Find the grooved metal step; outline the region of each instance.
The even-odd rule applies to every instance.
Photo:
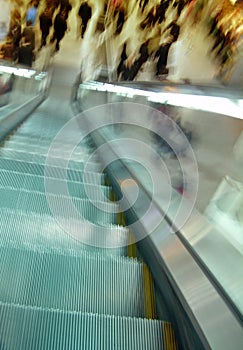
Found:
[[[50,193],[47,195],[39,192],[29,191],[22,189],[14,189],[0,188],[0,207],[19,210],[36,213],[44,214],[52,216],[53,212],[50,207],[48,200],[52,202],[52,209],[54,207],[59,216],[63,216],[65,218],[75,218],[78,212],[80,217],[90,222],[102,225],[107,224],[117,224],[117,214],[118,208],[117,204],[110,202],[91,201],[88,199],[82,199],[60,195],[55,195]]]
[[[54,178],[48,178],[48,184],[49,182],[48,191],[51,193],[56,193],[57,190],[56,187],[58,184],[59,194],[62,195],[66,195],[65,189],[67,186],[70,196],[80,198],[88,198],[92,200],[104,201],[109,199],[110,187],[106,186],[99,186],[94,184],[90,184],[81,182],[77,182],[66,180],[58,180]],[[24,189],[30,191],[45,193],[47,190],[45,184],[45,176],[27,174],[14,171],[2,170],[0,168],[0,188],[19,189]]]
[[[37,153],[40,155],[46,156],[50,151],[57,150],[64,157],[70,153],[70,149],[72,151],[71,155],[71,159],[85,160],[89,157],[92,152],[87,146],[83,144],[77,146],[73,149],[74,146],[66,143],[55,143],[55,147],[51,148],[51,143],[49,142],[36,143],[31,140],[27,141],[28,140],[22,141],[12,141],[12,139],[4,142],[4,150],[13,151],[18,151],[32,153]],[[100,165],[95,155],[95,165]]]
[[[60,179],[67,179],[71,181],[78,182],[84,182],[92,184],[100,185],[104,185],[105,181],[105,175],[100,173],[92,172],[85,172],[85,173],[81,170],[77,170],[68,168],[66,169],[62,166],[66,163],[60,159],[60,160],[55,163],[53,162],[52,166],[48,166],[48,170],[45,166],[45,164],[39,164],[32,161],[24,161],[12,159],[4,158],[0,157],[0,169],[3,169],[12,171],[21,172],[27,174],[45,176],[45,169],[48,173],[47,176]]]
[[[24,307],[17,305],[0,303],[0,328],[1,340],[0,347],[4,350],[58,350],[62,349],[79,350],[148,350],[176,349],[174,347],[165,347],[167,334],[165,325],[167,324],[161,321],[136,318],[88,314],[31,307]]]
[[[35,251],[27,249],[7,246],[0,246],[0,280],[2,281],[0,285],[0,299],[2,302],[72,311],[78,311],[123,316],[146,317],[146,291],[143,284],[143,264],[131,258],[99,255],[86,252],[79,256],[64,255],[61,253]]]
[[[111,188],[104,185],[106,180],[96,156],[89,157],[95,153],[88,136],[70,153],[70,148],[73,143],[74,136],[71,132],[63,136],[62,143],[56,143],[51,158],[48,153],[54,138],[69,120],[69,116],[61,118],[50,117],[38,112],[28,118],[17,130],[14,135],[7,138],[0,149],[0,350],[163,350],[176,350],[170,323],[152,320],[155,316],[153,280],[148,268],[142,261],[125,256],[127,252],[127,245],[131,242],[129,228],[116,225],[119,210],[117,204],[108,200]],[[87,221],[80,221],[70,204],[70,200],[77,212]],[[49,206],[51,201],[59,211],[52,212]],[[77,129],[75,137],[82,133]],[[70,195],[66,196],[65,188]]]
[[[12,137],[11,139],[4,142],[4,148],[16,150],[20,150],[28,152],[35,152],[39,151],[40,154],[45,154],[49,151],[51,144],[50,140],[46,140],[45,142],[39,143],[38,144],[33,142],[33,140],[29,140],[27,137],[25,140],[14,140]],[[86,157],[91,151],[91,149],[84,144],[80,144],[82,145],[78,145],[73,151],[73,155],[75,153],[80,155],[84,154]],[[69,150],[71,145],[63,142],[62,144],[58,143],[59,147],[65,152],[65,150]],[[55,141],[55,149],[57,145]]]
[[[39,249],[46,252],[53,251],[61,251],[65,254],[77,255],[82,254],[82,250],[90,251],[94,253],[120,255],[126,255],[127,249],[128,237],[129,233],[128,229],[121,226],[106,226],[99,234],[100,228],[94,225],[88,228],[88,235],[94,237],[96,233],[102,237],[105,244],[107,241],[107,248],[98,248],[98,245],[92,245],[84,244],[85,240],[77,240],[62,228],[60,227],[58,222],[51,216],[43,215],[45,214],[28,213],[17,210],[11,210],[3,208],[0,208],[0,227],[1,243],[6,245],[13,244],[20,247],[23,246],[31,246],[35,251]],[[84,236],[86,228],[86,226],[80,227],[80,231]]]
[[[57,166],[62,166],[62,164],[66,163],[68,167],[73,169],[80,170],[84,170],[87,166],[90,172],[100,172],[100,164],[86,161],[88,158],[87,154],[86,156],[78,154],[74,154],[70,159],[68,152],[66,156],[63,152],[62,157],[48,156],[48,164],[50,164],[50,161]],[[48,152],[42,155],[39,151],[33,152],[27,152],[26,150],[16,149],[5,148],[0,150],[0,157],[9,159],[13,159],[22,161],[27,162],[34,162],[40,164],[46,164]]]

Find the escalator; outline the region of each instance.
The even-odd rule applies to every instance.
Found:
[[[177,345],[171,323],[166,320],[155,319],[156,310],[153,280],[150,271],[140,256],[136,257],[129,256],[128,244],[130,240],[130,232],[123,224],[116,202],[111,202],[110,198],[114,196],[100,165],[98,159],[88,161],[89,156],[94,150],[88,137],[75,148],[66,167],[65,158],[72,140],[72,135],[68,134],[58,146],[62,150],[63,158],[48,153],[54,138],[71,117],[67,100],[55,102],[53,97],[59,87],[55,86],[55,72],[49,98],[10,134],[4,137],[0,150],[0,227],[1,232],[0,255],[0,350],[75,349],[132,349],[176,349]],[[81,225],[78,221],[77,232],[80,237],[74,237],[62,227],[62,217],[54,215],[49,200],[53,200],[60,208],[68,228],[77,225],[75,213],[67,210],[70,198],[77,211],[86,221]],[[70,197],[58,190],[57,195],[57,185],[63,185],[62,174],[67,174],[66,184]],[[89,244],[89,237],[98,236],[97,246]],[[70,86],[58,91],[58,96],[65,96]],[[87,161],[89,165],[89,171],[84,172]],[[88,238],[83,244],[82,236]],[[101,239],[103,246],[98,243]]]
[[[156,311],[160,319],[169,319],[173,324],[181,349],[240,349],[243,345],[242,317],[243,313],[242,274],[243,259],[239,239],[234,231],[235,226],[242,235],[242,173],[242,162],[234,153],[241,137],[242,123],[242,94],[238,89],[220,87],[149,82],[109,83],[101,79],[97,81],[80,81],[75,99],[75,109],[82,113],[76,117],[78,125],[85,125],[86,134],[91,134],[96,150],[93,154],[98,155],[114,189],[117,194],[126,219],[126,224],[132,230],[138,251],[151,269],[155,286],[156,298]],[[229,188],[219,191],[223,186],[217,187],[225,173],[237,179],[237,190]],[[231,202],[224,201],[224,198],[231,198]],[[211,202],[216,210],[211,211]],[[219,133],[225,137],[218,138]]]
[[[0,151],[0,277],[0,350],[31,349],[198,349],[239,349],[243,346],[241,273],[242,257],[231,243],[232,237],[226,237],[202,215],[222,174],[212,165],[219,162],[218,151],[224,149],[227,165],[221,164],[221,173],[229,171],[232,176],[240,176],[242,164],[235,166],[235,160],[230,158],[231,146],[239,134],[241,123],[239,118],[242,99],[232,91],[229,97],[204,87],[159,85],[151,83],[109,84],[103,81],[76,82],[74,94],[71,90],[77,73],[57,60],[53,68],[52,82],[48,91],[48,98],[39,106],[43,96],[31,97],[31,106],[20,113],[20,108],[12,110],[12,116],[1,121],[0,136],[2,141]],[[192,181],[195,170],[185,154],[170,153],[159,140],[150,124],[151,116],[167,103],[176,106],[182,104],[184,115],[188,118],[196,109],[195,130],[201,133],[201,147],[195,150],[198,161],[200,181],[198,201],[193,208],[190,203],[193,181],[182,182],[178,164],[178,158]],[[225,143],[215,143],[215,134],[207,132],[210,121],[211,129],[225,131]],[[180,207],[191,213],[181,227],[175,215]],[[171,173],[169,185],[159,162],[162,159]],[[37,73],[30,85],[36,87],[27,91],[39,91]],[[214,95],[218,103],[218,94],[223,97],[215,113]],[[169,206],[165,207],[164,195],[171,194]],[[154,184],[160,186],[154,194],[150,191]],[[22,93],[20,82],[16,97]],[[135,161],[131,158],[138,155],[142,156]],[[69,103],[75,96],[75,105]],[[147,168],[154,177],[148,177]],[[73,117],[73,107],[78,114]],[[102,115],[106,121],[102,125]]]

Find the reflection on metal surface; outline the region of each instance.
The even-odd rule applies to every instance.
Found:
[[[243,348],[243,334],[242,330],[243,308],[243,281],[242,277],[243,257],[237,249],[222,235],[221,231],[216,229],[205,217],[194,209],[185,224],[176,234],[172,234],[171,227],[174,215],[183,196],[176,192],[172,192],[169,209],[165,211],[164,195],[162,189],[159,195],[152,198],[150,190],[142,171],[138,171],[137,165],[125,160],[123,156],[118,152],[121,160],[117,166],[108,165],[107,170],[114,186],[119,191],[119,183],[127,178],[135,180],[139,186],[139,199],[128,214],[128,218],[133,222],[133,230],[137,237],[145,237],[154,221],[166,211],[166,217],[148,238],[138,244],[144,244],[144,253],[151,268],[157,273],[156,280],[160,284],[161,270],[165,271],[178,297],[206,349],[233,349],[237,350]],[[119,102],[124,102],[133,97],[132,102],[137,102],[137,96],[145,97],[144,100],[185,106],[189,109],[197,108],[207,111],[215,112],[215,106],[208,103],[210,101],[216,101],[221,104],[219,112],[221,116],[216,116],[215,124],[210,124],[211,130],[227,115],[242,119],[242,103],[239,97],[213,96],[204,91],[193,93],[193,88],[184,95],[178,92],[166,94],[158,85],[147,90],[145,85],[127,87],[93,82],[87,82],[80,86],[80,91],[92,90],[92,97],[100,94],[107,99],[119,96]],[[214,151],[212,166],[216,166],[217,152],[222,152],[222,147],[215,134],[211,135],[208,125],[214,119],[212,114],[206,119],[207,125],[204,131],[217,141],[211,144],[207,138],[204,156]],[[151,201],[151,215],[145,220],[140,220],[147,206]],[[228,120],[238,125],[242,121],[225,117],[224,123],[228,127]],[[103,152],[100,158],[107,164],[108,153]],[[106,117],[112,120],[114,111],[110,109]],[[161,171],[156,175],[160,181],[168,186],[167,182],[163,182]],[[201,123],[205,122],[205,116],[202,112]],[[184,201],[184,210],[190,199]],[[189,172],[194,174],[189,165]],[[104,138],[110,135],[103,133]],[[147,143],[151,141],[146,137]],[[168,102],[168,97],[173,98]],[[119,148],[124,152],[124,147]],[[233,130],[240,130],[232,127]],[[113,152],[118,150],[113,148]],[[122,119],[124,116],[119,114]]]
[[[218,187],[218,188],[215,194],[211,200],[209,205],[206,210],[206,214],[220,229],[222,233],[240,252],[243,256],[243,184],[238,181],[234,180],[226,175]]]
[[[214,96],[193,94],[184,94],[177,91],[171,92],[166,92],[158,91],[154,92],[135,88],[98,82],[94,82],[82,83],[82,89],[93,90],[103,92],[116,93],[117,95],[132,98],[135,96],[144,96],[148,98],[148,101],[162,103],[166,103],[175,106],[188,108],[198,110],[202,110],[210,112],[217,113],[230,116],[236,118],[243,119],[242,106],[242,100],[238,99],[235,101],[229,98],[225,97]]]
[[[193,258],[175,234],[168,236],[166,240],[159,241],[159,230],[150,236],[161,257],[161,263],[165,265],[179,298],[182,302],[185,309],[192,319],[194,318],[193,324],[198,333],[204,335],[209,346],[205,344],[205,348],[216,349],[240,349],[243,345],[243,334],[241,326],[227,305]]]
[[[236,161],[242,164],[243,166],[243,130],[240,135],[236,141],[234,146],[233,149],[233,153]],[[243,110],[243,106],[242,104],[242,108]]]

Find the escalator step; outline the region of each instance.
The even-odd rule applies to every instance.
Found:
[[[51,160],[56,166],[62,167],[63,164],[67,164],[69,168],[80,170],[84,170],[88,165],[89,171],[98,172],[102,166],[98,163],[90,162],[86,162],[88,156],[86,153],[85,155],[79,154],[74,154],[69,158],[68,152],[66,157],[64,152],[61,157],[48,157],[49,165]],[[47,152],[44,154],[42,154],[38,151],[34,152],[18,149],[2,148],[4,149],[0,149],[0,157],[9,159],[13,159],[28,162],[34,162],[40,164],[45,164],[47,159]]]
[[[29,140],[29,142],[12,141],[12,137],[10,140],[4,142],[4,149],[11,151],[20,151],[29,153],[37,153],[41,155],[47,155],[50,151],[50,149],[51,143],[41,144],[36,143],[31,140]],[[73,145],[67,144],[66,143],[62,144],[56,144],[55,142],[55,149],[53,146],[52,151],[57,150],[59,154],[61,153],[62,155],[69,154],[71,149],[71,152],[72,150],[71,156],[77,158],[80,160],[85,159],[89,156],[92,150],[86,146],[84,145],[79,145],[73,149]],[[97,158],[96,156],[96,160],[97,162]]]
[[[1,350],[12,350],[16,349],[21,350],[58,350],[62,349],[83,350],[157,350],[163,349],[168,350],[164,346],[164,328],[165,322],[154,320],[149,320],[138,318],[108,316],[104,315],[85,314],[74,312],[65,312],[58,310],[52,310],[0,303],[0,318],[2,321],[0,324],[0,346]],[[170,347],[171,350],[176,349],[175,347]]]
[[[84,252],[79,256],[64,255],[60,253],[34,251],[29,249],[23,249],[7,246],[0,246],[0,280],[2,281],[0,287],[0,301],[8,303],[12,303],[29,306],[34,306],[57,309],[123,316],[140,317],[146,317],[146,290],[143,283],[144,264],[136,260],[126,257],[106,256]]]
[[[92,200],[98,200],[103,201],[108,200],[111,188],[107,186],[99,186],[94,184],[90,184],[81,182],[77,182],[65,180],[58,180],[58,181],[54,178],[48,178],[48,183],[49,183],[48,190],[51,193],[57,193],[57,185],[58,187],[58,193],[61,195],[65,195],[66,193],[65,189],[67,186],[70,196],[80,198],[88,198]],[[47,179],[43,176],[27,174],[12,171],[4,170],[0,170],[0,188],[24,189],[30,191],[35,191],[43,193],[47,191],[45,184],[45,179]]]
[[[49,146],[53,143],[53,138],[46,136],[48,135],[43,135],[36,137],[34,134],[30,133],[24,133],[22,129],[22,128],[18,130],[18,132],[12,135],[9,138],[5,139],[5,142],[10,141],[27,144],[34,143],[38,145]],[[88,154],[92,150],[85,140],[84,140],[80,142],[80,146],[82,146],[86,149]],[[71,145],[73,141],[72,137],[68,138],[65,139],[65,144],[70,145]],[[63,141],[55,141],[56,145],[60,144],[60,147],[63,147]]]
[[[38,135],[38,137],[31,133],[23,133],[23,132],[22,128],[19,128],[17,133],[14,134],[7,138],[5,138],[5,142],[10,141],[27,144],[35,143],[37,145],[43,146],[47,146],[49,147],[52,143],[53,145],[53,137],[47,137],[49,136],[44,134],[42,135]],[[94,147],[91,138],[87,137],[86,137],[82,139],[81,139],[77,146],[77,148],[83,148],[86,152],[87,154],[92,153],[93,153],[94,149]],[[63,148],[65,144],[69,149],[71,145],[73,148],[73,135],[66,135],[65,134],[64,139],[60,140],[55,139],[55,144],[57,147],[59,146]],[[98,155],[97,158],[98,160]]]
[[[41,144],[37,143],[32,141],[32,139],[28,138],[22,139],[22,140],[11,137],[10,139],[5,141],[4,144],[4,148],[6,148],[18,150],[32,151],[36,151],[40,150],[41,155],[42,154],[46,154],[48,151],[53,141],[48,139],[44,142],[43,140]],[[83,144],[79,145],[77,145],[77,147],[72,151],[82,154],[86,154],[90,153],[91,149],[87,145]],[[63,143],[56,143],[55,141],[55,146],[59,145],[59,149],[60,147],[65,153],[65,150],[70,150],[71,145],[73,144]]]
[[[2,169],[30,174],[44,176],[45,174],[45,169],[47,173],[48,172],[47,176],[56,178],[65,179],[67,178],[68,180],[78,182],[84,182],[92,184],[103,185],[105,182],[105,175],[100,173],[92,172],[86,172],[70,169],[65,170],[63,166],[67,163],[60,159],[58,160],[56,166],[54,162],[51,167],[48,164],[48,169],[46,168],[44,163],[40,164],[33,162],[29,161],[24,162],[19,160],[4,158],[0,157],[0,169]]]
[[[61,216],[66,219],[71,218],[75,219],[78,216],[90,222],[102,225],[109,224],[117,224],[117,216],[118,208],[117,204],[110,202],[91,201],[88,199],[81,199],[73,197],[70,197],[48,193],[48,196],[44,193],[30,191],[19,189],[14,189],[0,188],[0,207],[19,210],[36,213],[50,215],[56,215]],[[54,214],[50,208],[50,202],[55,211]]]
[[[127,245],[129,237],[129,230],[123,227],[113,226],[103,228],[103,232],[99,232],[100,228],[93,225],[87,229],[89,235],[94,239],[95,235],[101,235],[101,239],[103,240],[103,245],[98,244],[86,244],[83,242],[89,241],[85,239],[81,240],[81,233],[85,238],[85,226],[80,227],[80,239],[78,240],[66,232],[59,225],[55,218],[45,215],[39,215],[31,213],[26,213],[16,210],[12,210],[0,208],[0,224],[1,244],[8,245],[13,244],[16,246],[28,246],[48,252],[51,251],[59,251],[64,254],[77,256],[81,254],[84,250],[99,254],[126,255],[127,253]],[[104,247],[107,242],[107,248]]]

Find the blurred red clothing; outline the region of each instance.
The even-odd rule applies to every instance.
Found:
[[[115,9],[119,9],[121,7],[123,0],[111,0],[110,3],[110,7],[112,10]]]

